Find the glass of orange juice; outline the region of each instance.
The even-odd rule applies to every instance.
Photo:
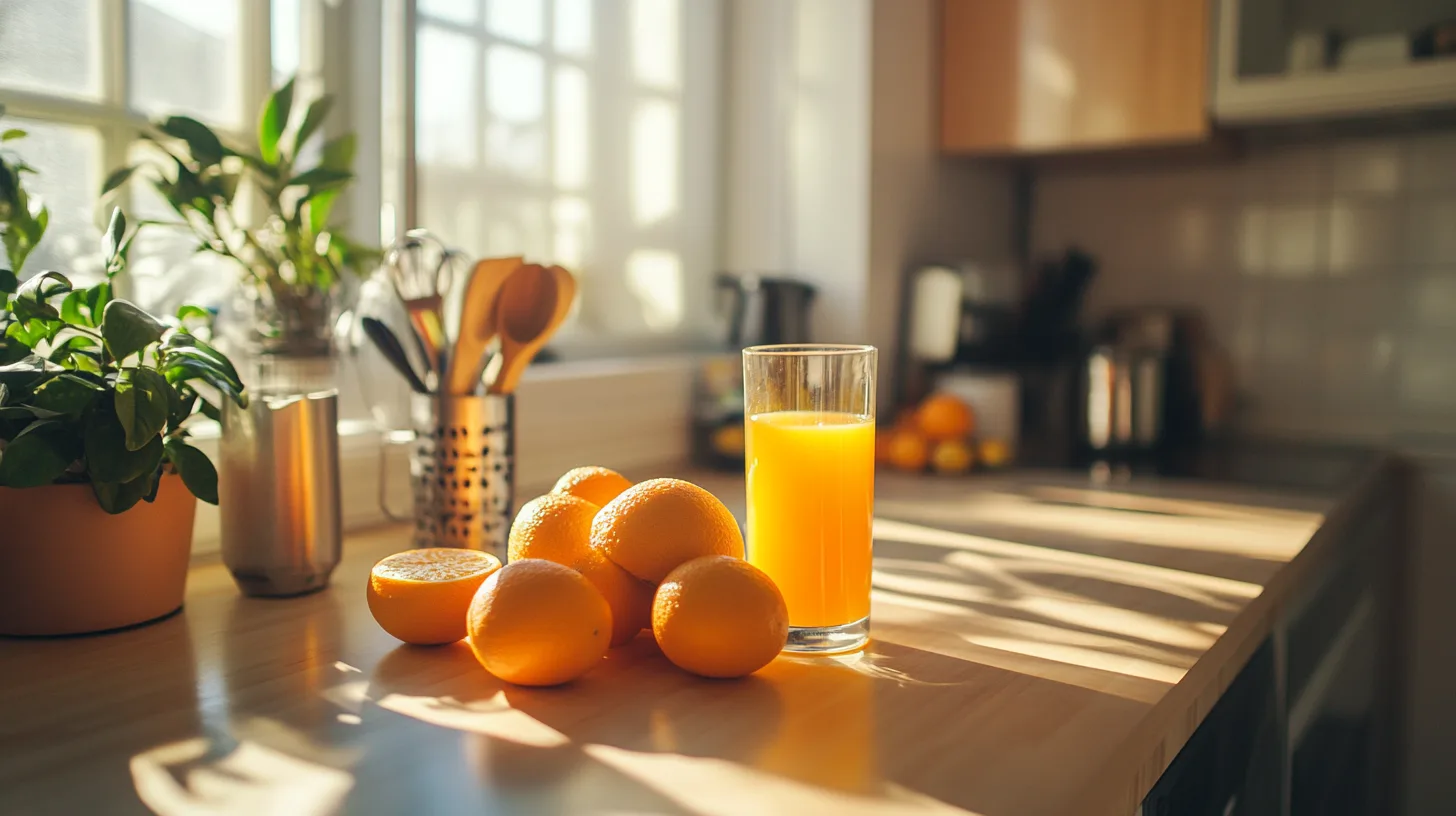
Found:
[[[874,481],[874,411],[877,350],[869,345],[777,345],[746,348],[744,358],[748,560],[774,580],[786,600],[790,625],[788,652],[837,652],[857,649],[868,641],[871,579],[871,533]]]

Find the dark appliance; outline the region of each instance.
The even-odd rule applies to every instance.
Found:
[[[809,343],[809,318],[815,289],[808,284],[789,278],[751,274],[737,275],[722,273],[716,279],[721,318],[726,322],[726,352],[706,357],[699,362],[694,380],[690,448],[692,460],[699,465],[727,470],[742,470],[744,463],[744,427],[741,349],[753,345]]]
[[[1230,387],[1227,364],[1219,350],[1211,344],[1201,318],[1192,312],[1147,307],[1114,315],[1102,325],[1081,364],[1074,426],[1082,454],[1094,459],[1133,461],[1190,447],[1223,422],[1226,414]]]
[[[756,345],[804,343],[809,341],[809,312],[816,291],[812,285],[789,278],[759,275],[719,273],[716,280],[716,288],[727,325],[727,345],[734,350]]]

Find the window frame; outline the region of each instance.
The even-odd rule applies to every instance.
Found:
[[[481,103],[476,112],[477,165],[465,171],[470,181],[528,195],[546,202],[565,196],[586,198],[594,214],[592,232],[633,232],[641,249],[661,248],[657,235],[678,236],[690,231],[688,222],[639,224],[604,223],[600,213],[626,212],[632,205],[630,190],[623,188],[621,206],[608,206],[596,184],[605,164],[592,154],[592,181],[583,189],[558,188],[550,175],[556,152],[551,126],[545,136],[543,162],[547,169],[541,179],[512,178],[508,173],[488,166],[483,141],[488,117],[486,61],[490,47],[503,46],[535,53],[543,62],[543,108],[547,120],[554,116],[556,67],[566,65],[585,71],[592,82],[605,82],[635,104],[644,100],[661,100],[677,110],[679,143],[677,192],[679,213],[688,205],[690,169],[684,146],[695,134],[689,124],[690,106],[705,103],[719,113],[711,131],[724,127],[726,39],[715,44],[709,62],[717,65],[716,84],[703,100],[690,99],[688,83],[703,66],[689,56],[688,41],[696,28],[686,11],[695,0],[680,0],[677,37],[679,77],[676,86],[663,86],[632,79],[630,65],[617,65],[605,58],[598,45],[585,55],[559,51],[553,40],[555,3],[543,0],[542,39],[536,46],[492,31],[489,24],[490,0],[478,0],[476,21],[464,23],[430,15],[419,8],[419,0],[399,0],[402,19],[395,36],[406,67],[402,101],[402,166],[403,182],[398,215],[402,228],[432,228],[421,221],[421,171],[415,148],[419,121],[416,103],[418,31],[424,26],[473,39],[478,51],[473,71],[482,81],[478,91]],[[671,331],[622,334],[574,326],[551,340],[550,349],[570,361],[652,357],[663,354],[719,351],[721,344],[712,303],[721,248],[715,237],[708,248],[709,268],[683,268],[684,321]],[[707,219],[713,231],[720,231],[725,170],[721,161],[713,167],[713,193],[708,198]],[[726,18],[725,6],[713,2],[699,22],[720,30]],[[722,143],[713,132],[696,134],[712,156],[722,156]],[[622,133],[621,149],[630,150],[629,135]],[[708,306],[694,310],[694,298]],[[593,110],[594,124],[600,121],[598,108]]]
[[[130,148],[150,121],[148,115],[130,106],[131,74],[128,59],[131,37],[129,13],[131,0],[90,0],[96,13],[96,43],[98,55],[99,97],[94,99],[0,86],[0,101],[9,116],[73,127],[87,127],[97,132],[101,146],[100,165],[104,176],[96,181],[97,192],[108,171],[128,164]],[[272,0],[241,0],[238,9],[239,50],[237,67],[239,118],[243,129],[210,125],[223,137],[251,147],[257,141],[250,122],[272,89],[272,54],[271,50]],[[133,204],[131,189],[122,190],[120,203],[125,211]]]

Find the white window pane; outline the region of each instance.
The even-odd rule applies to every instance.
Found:
[[[554,228],[554,237],[551,257],[554,262],[566,267],[579,276],[584,270],[584,265],[591,248],[591,210],[586,200],[575,197],[562,197],[553,202],[551,214]]]
[[[653,99],[640,102],[632,118],[631,202],[636,223],[643,226],[655,223],[676,213],[678,208],[679,150],[679,132],[677,106],[665,101]]]
[[[473,38],[433,26],[423,26],[419,29],[417,55],[418,66],[416,108],[417,124],[416,147],[418,161],[429,164],[474,165],[476,161],[478,95],[476,82],[478,45]]]
[[[559,53],[575,56],[584,56],[592,53],[593,29],[592,0],[556,0],[553,21],[553,45]]]
[[[98,18],[96,0],[0,0],[0,86],[90,98],[99,96],[99,74],[97,61]]]
[[[660,88],[676,88],[680,81],[679,28],[679,0],[631,0],[631,53],[634,76],[639,83]]]
[[[492,34],[524,43],[534,45],[542,43],[543,31],[544,4],[542,0],[488,0],[487,27]]]
[[[243,125],[239,101],[239,0],[132,0],[129,4],[129,66],[131,73],[131,105],[150,114],[185,113],[216,125],[237,126]]]
[[[633,252],[627,259],[626,270],[628,286],[639,302],[641,319],[648,329],[655,332],[670,331],[680,326],[683,320],[684,306],[681,258],[674,252],[652,249],[642,249]]]
[[[298,73],[301,56],[301,0],[272,0],[271,15],[271,51],[273,87],[278,87]]]
[[[418,10],[421,15],[443,21],[466,25],[473,24],[477,21],[479,12],[479,0],[419,0]]]
[[[585,71],[575,66],[561,65],[556,69],[554,83],[553,159],[555,183],[562,189],[580,189],[589,184],[591,131],[589,89],[588,79]]]
[[[545,175],[545,147],[543,114],[545,102],[545,69],[543,59],[536,53],[508,46],[494,46],[488,49],[486,60],[487,108],[489,116],[486,132],[487,159],[490,167],[525,177],[538,178]]]
[[[101,270],[100,255],[100,234],[95,225],[95,207],[101,180],[100,170],[101,138],[94,129],[20,119],[7,116],[0,124],[1,129],[17,128],[28,132],[27,138],[5,142],[5,148],[14,152],[38,172],[24,175],[24,184],[30,194],[41,201],[50,211],[49,224],[43,239],[26,259],[23,274],[28,276],[44,270],[55,270],[75,279],[99,278]]]

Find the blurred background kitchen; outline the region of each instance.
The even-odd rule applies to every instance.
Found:
[[[335,96],[322,136],[356,132],[355,180],[334,211],[352,235],[383,247],[417,226],[470,257],[512,255],[568,267],[580,283],[574,311],[519,386],[519,483],[533,486],[584,460],[624,469],[686,458],[736,468],[742,439],[737,349],[756,342],[868,342],[880,348],[880,416],[886,445],[928,395],[949,392],[974,415],[946,420],[969,445],[950,471],[1014,461],[1177,473],[1181,454],[1237,437],[1396,447],[1428,464],[1415,558],[1414,653],[1432,666],[1456,667],[1444,589],[1456,574],[1447,497],[1456,499],[1456,191],[1456,2],[1448,0],[361,0],[0,0],[0,98],[7,124],[31,133],[12,148],[42,172],[29,185],[51,208],[50,235],[27,267],[99,275],[102,180],[132,157],[139,129],[163,114],[189,114],[245,145],[268,93],[296,74],[301,97]],[[343,342],[340,377],[346,525],[376,522],[379,480],[405,467],[403,451],[379,452],[404,408],[405,383]],[[126,285],[142,305],[167,312],[184,300],[210,305],[225,319],[237,272],[178,237],[151,232]],[[1409,745],[1433,745],[1456,724],[1446,674],[1414,673]],[[1451,801],[1453,780],[1427,752],[1412,749],[1406,779],[1410,802]],[[132,184],[121,202],[136,219],[167,215],[164,203]],[[886,458],[912,470],[935,464],[929,443],[907,442]]]

